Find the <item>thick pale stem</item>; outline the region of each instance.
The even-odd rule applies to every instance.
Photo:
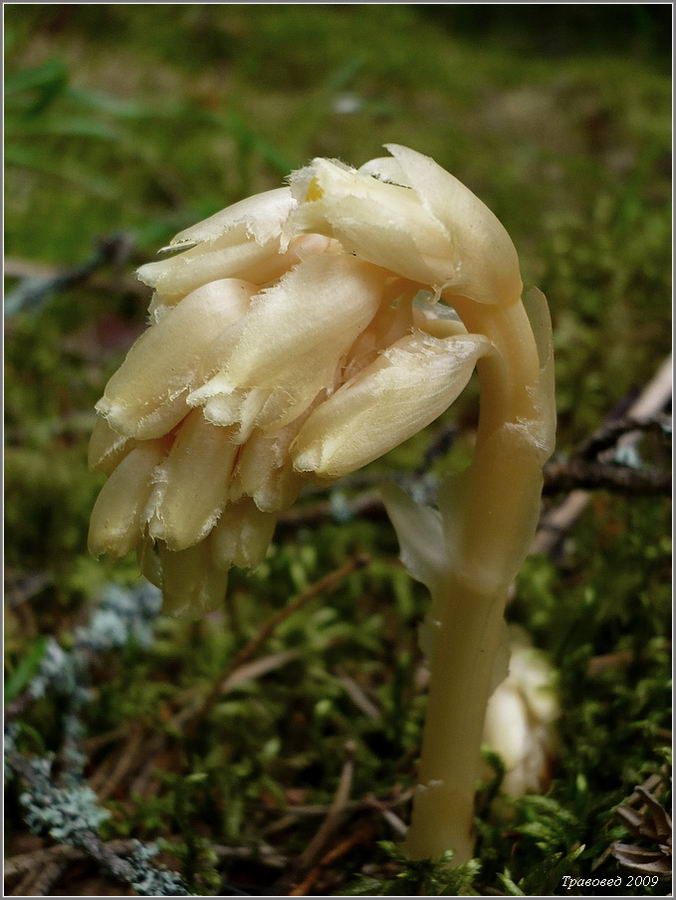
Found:
[[[419,785],[414,802],[413,817],[406,841],[406,850],[412,858],[433,858],[450,849],[454,850],[454,860],[460,864],[471,858],[473,848],[472,823],[475,791],[484,713],[492,686],[494,661],[502,633],[504,598],[498,595],[487,595],[473,590],[471,586],[452,579],[445,585],[446,597],[439,605],[432,652],[430,690],[419,774]]]
[[[521,302],[506,307],[475,303],[459,298],[451,300],[470,332],[487,334],[497,351],[480,362],[481,410],[474,458],[466,476],[463,496],[454,529],[454,546],[447,548],[454,567],[441,588],[442,595],[435,598],[431,660],[430,696],[423,740],[419,784],[405,849],[415,858],[435,857],[452,848],[459,864],[471,858],[473,848],[472,825],[474,797],[486,705],[493,689],[496,658],[504,629],[503,618],[508,588],[527,550],[537,518],[541,481],[542,458],[530,431],[540,414],[535,401],[539,372],[539,362],[533,334]]]

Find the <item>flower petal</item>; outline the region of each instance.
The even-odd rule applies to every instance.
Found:
[[[291,188],[300,205],[291,212],[286,228],[289,235],[305,231],[325,233],[340,241],[345,250],[401,276],[426,284],[442,284],[447,278],[456,260],[448,261],[448,237],[442,226],[423,207],[414,191],[408,188],[384,182],[324,159],[314,159],[310,166],[292,174]],[[440,270],[438,260],[445,261]]]
[[[378,311],[369,325],[359,336],[349,350],[343,365],[342,382],[349,380],[377,358],[378,354],[412,331],[414,322],[412,308],[412,302],[417,290],[417,286],[411,286],[411,282],[395,278],[392,284],[388,285]]]
[[[265,432],[256,430],[243,446],[238,460],[230,491],[230,500],[235,501],[244,496],[251,497],[259,509],[267,512],[280,511],[291,506],[299,494],[304,477],[293,469],[289,449],[307,416],[304,416],[284,428]]]
[[[438,339],[419,332],[397,342],[378,359],[341,388],[314,411],[303,427],[291,450],[295,468],[301,471],[313,471],[324,477],[339,477],[369,463],[398,445],[434,420],[452,403],[468,382],[476,361],[490,349],[490,343],[481,335],[469,335]]]
[[[277,514],[260,511],[251,499],[246,498],[227,506],[210,538],[213,558],[219,567],[226,570],[232,566],[244,568],[254,568],[262,562],[272,537],[277,520]]]
[[[222,396],[225,412],[224,419],[218,419],[215,402],[204,412],[214,421],[226,421],[230,415],[245,418],[237,405],[245,402],[249,392],[258,391],[256,403],[260,407],[247,423],[265,428],[282,427],[301,415],[323,388],[332,387],[338,363],[358,335],[369,323],[377,311],[387,275],[381,270],[349,256],[322,255],[306,259],[292,270],[275,286],[257,295],[252,302],[224,371],[190,396],[189,403],[196,405]]]
[[[228,279],[206,285],[194,292],[142,335],[132,347],[123,363],[107,384],[104,395],[95,408],[106,418],[113,429],[127,435],[143,439],[161,436],[176,425],[189,411],[185,399],[188,392],[209,377],[227,357],[222,336],[244,313],[255,288],[242,280]]]
[[[211,379],[201,388],[191,393],[187,399],[191,406],[202,406],[202,412],[208,422],[221,427],[237,426],[232,430],[232,440],[237,444],[243,444],[253,432],[257,420],[270,394],[269,390],[256,388],[232,391],[226,376],[220,374]]]
[[[418,302],[417,297],[413,307],[413,321],[417,328],[437,338],[444,338],[467,333],[467,329],[453,309],[440,302]]]
[[[98,496],[91,515],[88,542],[89,552],[96,556],[106,553],[118,558],[123,557],[138,544],[142,536],[142,515],[152,490],[152,473],[164,456],[165,451],[163,441],[147,441],[131,451],[119,464],[107,480]]]
[[[232,441],[230,431],[208,423],[199,409],[189,415],[181,426],[169,455],[155,473],[155,488],[148,504],[149,535],[155,539],[163,539],[170,550],[183,550],[202,540],[212,529],[226,502],[230,478],[238,448]]]
[[[540,366],[540,375],[536,388],[533,392],[536,415],[528,424],[535,441],[542,451],[543,463],[554,451],[556,435],[556,408],[552,338],[552,327],[548,305],[544,295],[538,288],[532,288],[523,296],[523,302],[536,342]]]
[[[235,277],[254,282],[254,277],[262,283],[276,277],[293,263],[290,254],[280,255],[278,240],[261,246],[252,241],[243,240],[239,243],[220,246],[221,241],[216,241],[209,245],[201,245],[171,258],[146,264],[138,269],[137,276],[144,283],[157,290],[163,303],[172,306],[192,291],[215,280]]]
[[[215,565],[212,561],[210,543],[208,538],[187,549],[178,552],[169,550],[161,541],[157,546],[162,569],[163,612],[179,616],[189,616],[193,618],[199,618],[206,612],[218,609],[224,601],[227,587],[228,573]]]
[[[507,231],[490,209],[463,184],[429,157],[398,144],[385,145],[401,167],[423,206],[445,230],[449,237],[453,260],[457,265],[456,271],[443,286],[456,293],[484,303],[516,302],[521,294],[522,286],[517,253]]]
[[[259,244],[264,244],[280,235],[282,224],[295,204],[288,186],[254,195],[231,205],[208,218],[178,233],[171,242],[170,247],[174,247],[214,240],[223,234],[243,225],[250,236]]]
[[[354,339],[369,323],[377,311],[386,274],[380,270],[351,257],[319,256],[307,259],[286,275],[278,285],[259,294],[253,299],[239,339],[227,364],[226,373],[234,386],[279,385],[286,375],[295,368],[299,355],[313,355],[319,359],[330,353],[336,362]]]
[[[88,465],[90,470],[97,470],[110,474],[124,457],[133,449],[138,446],[138,442],[113,430],[104,418],[97,417],[89,442],[88,455]]]
[[[163,574],[158,545],[150,538],[145,536],[141,541],[137,549],[137,556],[140,573],[152,584],[161,589],[163,584]]]
[[[222,238],[208,244],[203,244],[169,259],[147,264],[138,270],[137,275],[143,282],[156,289],[157,293],[151,304],[151,313],[163,305],[175,305],[191,291],[214,280],[235,277],[262,286],[278,278],[304,258],[314,254],[336,251],[336,243],[324,235],[309,234],[298,237],[292,241],[287,250],[281,251],[278,238],[261,246],[243,235],[241,242],[227,243],[228,238]]]
[[[357,169],[360,174],[372,176],[385,182],[411,188],[411,185],[403,169],[397,160],[391,157],[374,158]]]
[[[400,547],[400,558],[411,577],[427,586],[431,592],[435,593],[446,571],[447,563],[442,525],[440,513],[431,507],[415,501],[397,485],[388,484],[381,491],[388,516],[396,532]]]

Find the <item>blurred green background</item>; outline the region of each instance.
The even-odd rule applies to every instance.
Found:
[[[129,276],[178,230],[251,193],[277,186],[290,170],[321,154],[360,166],[391,140],[429,154],[477,193],[506,225],[520,253],[525,284],[536,284],[547,294],[554,319],[561,457],[589,435],[609,413],[643,387],[670,349],[670,6],[666,5],[29,5],[5,5],[6,250],[9,306],[6,364],[6,554],[11,605],[7,631],[8,671],[15,672],[40,634],[51,633],[64,641],[103,581],[134,582],[135,561],[114,565],[88,559],[85,548],[88,514],[102,478],[86,472],[86,444],[95,400],[145,320],[146,295]],[[668,633],[668,503],[659,496],[627,500],[599,492],[562,561],[531,560],[524,576],[519,617],[560,664],[574,656],[568,682],[572,695],[590,656],[659,640],[645,668],[606,686],[595,707],[567,720],[559,802],[570,812],[572,784],[586,778],[587,802],[576,795],[574,816],[588,845],[597,846],[614,802],[661,758],[654,746],[665,682],[664,636]],[[411,679],[415,624],[425,607],[425,592],[403,580],[388,526],[358,521],[283,536],[269,561],[253,578],[235,577],[235,594],[249,600],[239,622],[245,632],[290,595],[356,550],[370,552],[377,562],[331,602],[336,621],[307,620],[279,641],[283,649],[327,628],[358,622],[362,633],[342,635],[359,678],[374,678],[391,722],[362,765],[362,786],[391,782],[393,760],[416,751],[422,708],[419,703],[404,736],[392,724],[416,703]],[[308,782],[330,798],[337,765],[325,762],[324,738],[337,745],[355,728],[353,707],[334,714],[341,693],[305,673],[275,696],[257,734],[271,736],[303,683],[318,758],[297,760],[271,773],[265,759],[227,782],[228,813],[217,811],[224,762],[203,745],[192,757],[217,781],[193,802],[213,840],[238,834],[250,805],[274,785],[293,785],[307,766],[319,767]],[[100,688],[108,702],[89,724],[96,733],[139,718],[159,729],[158,698],[171,702],[164,668],[171,659],[183,688],[208,685],[237,644],[237,636],[201,635],[202,656],[185,660],[197,637],[192,626],[171,623],[154,657],[129,662]],[[84,265],[114,235],[125,236],[117,252],[88,280],[40,291],[43,280]],[[419,466],[431,437],[427,433],[394,452],[373,470],[410,472]],[[115,821],[120,833],[152,834],[161,819],[121,800]],[[617,757],[597,784],[599,755],[579,753],[579,741],[598,741],[618,739]],[[55,711],[46,705],[35,715],[47,747],[59,739]],[[443,421],[470,425],[474,415],[471,392]],[[628,721],[652,723],[636,737],[632,760],[622,757]],[[216,743],[233,734],[222,712],[213,727]],[[495,847],[485,886],[507,861]],[[244,734],[227,753],[238,760],[251,737]],[[647,686],[638,707],[632,685],[643,678]],[[167,799],[165,832],[177,830]],[[383,606],[394,593],[397,602],[383,624]],[[313,666],[325,650],[318,636]],[[551,887],[542,877],[535,893]],[[182,771],[172,757],[168,772]]]

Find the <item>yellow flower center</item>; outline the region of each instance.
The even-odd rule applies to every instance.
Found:
[[[324,194],[323,190],[320,186],[317,178],[313,178],[308,187],[306,198],[306,202],[313,202],[322,198]]]

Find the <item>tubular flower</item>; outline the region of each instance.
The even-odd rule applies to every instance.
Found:
[[[425,156],[394,145],[391,158],[372,161],[358,170],[320,158],[290,177],[290,186],[253,196],[178,234],[168,249],[179,253],[141,267],[138,277],[153,289],[148,326],[104,389],[90,446],[90,466],[109,475],[92,512],[89,540],[90,552],[120,557],[136,548],[143,575],[162,588],[168,605],[200,612],[222,600],[230,566],[254,567],[263,559],[279,513],[293,503],[306,480],[339,478],[387,452],[437,418],[465,387],[478,360],[493,352],[490,337],[469,331],[439,296],[445,290],[484,304],[521,292],[515,250],[500,223],[465,187]]]

